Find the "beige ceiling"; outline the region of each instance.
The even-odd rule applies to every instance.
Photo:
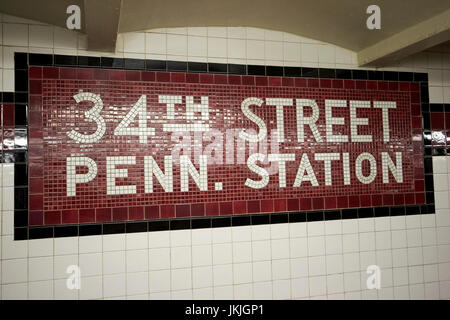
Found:
[[[450,8],[450,0],[409,0],[405,1],[397,0],[225,0],[153,0],[149,1],[135,0],[123,0],[119,24],[119,32],[127,32],[148,29],[166,27],[207,26],[240,26],[257,27],[287,32],[331,43],[352,50],[357,51],[374,44],[408,27],[433,16]],[[369,30],[366,26],[366,8],[373,3],[380,6],[382,19],[381,30]]]
[[[88,33],[90,49],[110,51],[114,50],[117,33],[169,27],[237,26],[256,27],[287,32],[337,45],[358,52],[360,64],[381,64],[390,59],[396,59],[441,43],[450,40],[450,0],[444,0],[317,0],[57,0],[18,0],[12,1],[0,0],[0,11],[10,14],[65,27],[65,8],[70,4],[79,4],[84,15],[82,32]],[[381,30],[366,29],[366,9],[371,3],[381,7]]]

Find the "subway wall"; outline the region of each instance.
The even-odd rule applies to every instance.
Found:
[[[0,171],[1,247],[1,299],[450,299],[450,156],[436,155],[432,157],[436,214],[406,215],[358,219],[289,223],[193,230],[184,230],[26,240],[14,240],[14,163],[2,162]],[[227,28],[212,27],[160,29],[119,35],[116,54],[108,56],[143,59],[351,69],[357,69],[356,54],[333,45],[285,33],[253,28]],[[74,32],[7,15],[0,15],[0,92],[14,92],[14,52],[101,56],[106,54],[86,50],[87,38]],[[450,50],[444,46],[417,54],[382,70],[428,72],[430,104],[450,104]],[[69,265],[79,265],[81,270],[81,290],[69,290],[66,285],[68,275],[65,271]],[[378,265],[381,269],[381,288],[369,290],[366,286],[368,265]],[[9,147],[3,143],[4,150]]]

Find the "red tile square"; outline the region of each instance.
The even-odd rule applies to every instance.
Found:
[[[78,210],[74,209],[71,209],[67,210],[62,210],[61,213],[62,220],[62,224],[78,224],[79,222],[79,215]]]
[[[324,209],[324,198],[322,197],[316,197],[318,198],[313,198],[312,201],[313,210],[320,210]]]
[[[288,199],[287,202],[287,210],[290,211],[298,211],[299,209],[299,199],[295,198],[291,199]]]
[[[241,76],[235,75],[228,75],[228,84],[235,85],[241,85]]]
[[[348,196],[341,196],[337,197],[337,207],[340,208],[348,208],[349,206],[348,200]]]
[[[392,205],[394,204],[393,195],[391,194],[386,194],[384,195],[383,196],[383,205],[388,206],[388,205]]]
[[[126,78],[126,74],[124,70],[109,70],[109,76],[110,80],[120,81],[124,81]]]
[[[257,213],[261,212],[261,204],[259,200],[254,200],[250,201],[247,201],[247,212],[250,213]]]
[[[29,216],[29,225],[32,226],[36,225],[40,226],[44,224],[43,213],[42,211],[30,211]]]
[[[161,205],[160,208],[160,214],[161,218],[173,218],[175,215],[175,209],[174,205]]]
[[[30,194],[29,197],[29,206],[30,210],[43,210],[43,195],[41,194]]]
[[[395,194],[394,197],[394,205],[404,205],[405,203],[404,195],[402,194]]]
[[[199,83],[200,79],[199,74],[195,74],[190,73],[186,74],[186,82],[191,83]]]
[[[425,194],[420,192],[421,193],[415,193],[416,203],[417,204],[421,204],[425,203]]]
[[[79,222],[82,223],[86,223],[95,222],[96,217],[95,216],[95,209],[80,209],[79,212]]]
[[[287,77],[283,77],[282,80],[282,86],[293,87],[294,85],[294,78]]]
[[[274,212],[274,200],[261,200],[261,212]]]
[[[245,85],[255,85],[255,77],[253,76],[242,76],[242,84]]]
[[[267,77],[262,77],[256,76],[255,78],[255,82],[256,86],[267,86],[268,84]]]
[[[187,217],[191,215],[190,212],[190,205],[176,205],[176,217]]]
[[[337,201],[336,197],[325,197],[325,209],[333,209],[337,207]]]
[[[213,74],[200,74],[200,83],[213,84],[214,82],[214,78]]]
[[[42,79],[42,67],[34,66],[30,66],[29,69],[29,78],[32,79]]]
[[[444,113],[440,112],[432,112],[434,113],[430,113],[431,124],[431,128],[434,130],[445,129],[445,117]]]
[[[233,214],[233,203],[231,202],[221,202],[220,205],[220,215],[228,215]]]
[[[57,225],[61,224],[61,212],[59,211],[46,211],[44,214],[44,224],[47,225]]]
[[[152,206],[146,206],[145,209],[145,218],[148,219],[156,219],[160,218],[160,208],[158,205],[154,205]]]
[[[213,203],[206,203],[205,206],[205,210],[206,216],[218,216],[220,212],[219,209],[219,203],[215,202]]]
[[[359,196],[350,196],[348,197],[349,201],[349,207],[359,207],[360,205],[359,200]]]
[[[217,84],[228,84],[228,79],[227,75],[215,74],[214,77],[214,83]]]
[[[191,216],[205,216],[205,204],[201,203],[191,204]]]
[[[344,88],[347,89],[355,89],[355,81],[353,80],[344,80]]]
[[[30,94],[41,94],[42,92],[42,81],[40,80],[30,80]]]
[[[53,67],[43,67],[43,78],[48,79],[58,79],[59,77],[59,68]]]
[[[171,82],[186,82],[186,74],[184,73],[171,73]]]
[[[311,198],[301,198],[299,199],[300,209],[302,211],[307,211],[312,209],[312,205]]]
[[[170,80],[170,73],[168,72],[157,72],[156,75],[156,81],[159,82],[169,82]]]
[[[77,79],[84,80],[92,80],[93,78],[93,69],[76,69]]]
[[[94,69],[94,79],[97,80],[109,80],[109,71],[104,69]]]
[[[116,208],[112,208],[112,220],[115,221],[124,221],[128,220],[128,208],[126,207],[120,207]],[[80,211],[80,221],[81,219],[81,209]]]
[[[138,206],[134,207],[129,207],[129,220],[143,220],[144,218],[144,207]]]
[[[130,70],[126,70],[125,73],[125,79],[128,81],[140,81],[141,79],[140,75],[140,71]]]
[[[247,202],[245,201],[233,201],[233,214],[242,214],[247,213]]]
[[[287,206],[286,202],[287,203],[286,199],[275,199],[274,202],[274,212],[281,212],[286,211]]]
[[[373,204],[372,203],[371,195],[361,195],[360,198],[360,205],[363,207],[369,207]]]
[[[323,88],[331,88],[332,86],[332,80],[330,79],[320,79],[320,87]]]
[[[311,88],[319,88],[320,86],[319,79],[309,78],[308,80],[307,78],[308,87]]]
[[[343,88],[344,86],[343,80],[337,79],[333,79],[332,82],[332,87],[335,88]]]
[[[269,86],[280,86],[282,85],[282,81],[281,79],[283,78],[279,77],[269,77]]]
[[[95,221],[98,222],[108,222],[112,221],[112,212],[111,208],[96,208],[95,211]]]
[[[61,68],[60,71],[60,79],[76,79],[76,69],[70,68]]]
[[[366,81],[357,80],[359,81],[355,81],[355,88],[359,90],[366,90]]]

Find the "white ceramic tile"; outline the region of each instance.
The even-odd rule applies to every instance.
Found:
[[[148,250],[142,249],[138,250],[132,250],[126,251],[126,268],[128,273],[133,272],[140,272],[148,270],[149,266],[148,260],[149,256]]]
[[[153,271],[149,273],[149,289],[150,293],[159,292],[170,291],[171,287],[171,275],[170,270],[160,270],[156,271]],[[193,272],[194,275],[196,274]]]
[[[118,273],[120,274],[106,275],[103,278],[103,288],[104,296],[105,298],[112,297],[117,297],[122,296],[126,294],[126,274],[122,273]]]
[[[53,27],[51,26],[29,25],[29,45],[35,47],[52,47],[53,45]]]
[[[79,257],[79,264],[82,277],[84,276],[89,277],[87,276],[92,276],[101,275],[102,273],[102,254],[98,253],[93,253],[91,254],[80,254]]]
[[[7,24],[3,24],[3,45],[22,46],[28,46],[28,26],[24,24],[20,24],[8,23]]]
[[[254,282],[253,285],[253,294],[254,292],[253,298],[257,300],[266,300],[271,299],[273,298],[272,293],[272,282],[269,282],[265,281],[263,282]]]
[[[70,275],[67,271],[69,266],[74,266],[72,265],[78,266],[79,262],[78,255],[56,255],[58,256],[54,256],[53,265],[53,275],[54,279],[67,279]],[[80,272],[81,274],[81,269]]]
[[[187,41],[187,54],[188,56],[201,57],[205,57],[208,55],[207,46],[207,39],[206,37],[196,36],[188,36]]]
[[[30,258],[28,261],[28,266],[29,270],[28,273],[28,277],[29,281],[48,280],[53,278],[53,257],[40,257],[38,258]]]
[[[233,264],[233,283],[236,284],[251,283],[253,278],[252,269],[252,263],[236,263],[238,264]]]
[[[2,299],[7,300],[22,300],[27,299],[28,295],[28,287],[27,283],[19,283],[15,284],[1,285],[2,293]]]
[[[148,275],[150,274],[147,272],[139,272],[131,273],[127,272],[127,281],[126,285],[127,291],[127,295],[131,295],[144,294],[148,292],[149,284]]]
[[[192,278],[191,280],[192,271],[189,267],[185,269],[177,269],[171,270],[171,290],[179,290],[190,289],[192,286]]]
[[[15,259],[11,260],[3,260],[1,263],[2,276],[1,280],[3,284],[11,283],[26,282],[28,281],[28,274],[27,276],[28,268],[28,263],[26,259]]]
[[[29,256],[31,257],[35,257],[52,256],[54,251],[53,248],[53,239],[49,238],[50,239],[39,239],[33,240],[28,242],[29,250]]]
[[[172,269],[179,268],[186,268],[191,266],[192,265],[191,256],[191,247],[174,247],[176,248],[171,248],[171,267]]]
[[[192,270],[192,280],[193,288],[199,288],[212,287],[213,285],[213,270],[212,266],[205,266],[201,267],[194,267]]]
[[[104,252],[103,255],[103,274],[108,275],[106,274],[124,273],[126,270],[126,256],[125,251],[113,251],[109,252]]]
[[[308,268],[310,277],[313,276],[325,275],[326,273],[326,257],[324,256],[319,256],[317,257],[310,257],[308,261],[309,264]]]

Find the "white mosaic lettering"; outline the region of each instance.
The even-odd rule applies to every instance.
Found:
[[[396,165],[394,164],[389,155],[386,151],[381,153],[382,159],[382,167],[383,183],[389,183],[389,174],[388,169],[392,174],[397,183],[403,183],[402,159],[402,153],[400,152],[395,152],[396,160]]]
[[[316,176],[312,167],[309,160],[308,156],[305,152],[302,156],[301,160],[296,176],[293,187],[300,187],[302,182],[305,181],[309,181],[312,185],[313,186],[318,186],[318,182]],[[305,172],[306,170],[306,174],[305,176]]]
[[[145,179],[145,193],[153,193],[153,174],[161,185],[165,192],[173,192],[173,175],[172,160],[172,156],[164,156],[164,165],[165,173],[162,171],[152,156],[145,156],[144,159],[145,173],[144,171]]]
[[[92,181],[96,177],[97,173],[97,166],[94,160],[88,157],[68,157],[66,160],[66,192],[67,196],[76,196],[76,184],[81,183],[86,183]],[[76,166],[83,166],[88,168],[88,172],[84,174],[76,174]]]
[[[244,115],[250,120],[256,124],[259,128],[259,133],[255,135],[256,134],[250,134],[242,130],[239,133],[239,137],[247,141],[252,142],[257,142],[262,140],[266,137],[267,133],[267,128],[263,120],[250,110],[250,105],[255,105],[260,107],[264,101],[261,99],[253,97],[244,99],[241,104],[241,109]]]
[[[369,153],[365,152],[363,153],[362,153],[356,158],[355,163],[355,170],[356,176],[361,183],[365,184],[369,184],[375,180],[377,172],[377,168],[376,161],[373,155]],[[370,165],[369,170],[370,172],[368,176],[364,176],[362,172],[362,163],[364,160],[368,160]]]
[[[116,178],[128,178],[128,169],[124,168],[118,169],[116,167],[117,165],[134,164],[136,163],[136,156],[111,156],[106,158],[106,162],[107,184],[107,195],[134,194],[136,193],[136,185],[116,185]]]
[[[103,102],[99,95],[91,93],[86,92],[82,92],[72,96],[78,104],[82,101],[91,101],[94,105],[93,107],[85,112],[86,119],[93,121],[97,124],[97,128],[95,132],[91,134],[83,134],[76,132],[74,129],[67,133],[69,137],[79,143],[89,143],[98,142],[103,136],[106,130],[106,124],[104,118],[99,114],[103,107]]]
[[[396,107],[396,102],[392,101],[374,101],[373,104],[374,104],[374,108],[381,108],[382,110],[382,114],[383,134],[383,141],[385,142],[389,142],[390,140],[390,135],[389,114],[389,109],[395,109]]]
[[[263,188],[268,185],[269,180],[269,176],[268,172],[264,168],[260,167],[256,164],[257,161],[262,162],[265,160],[265,155],[264,155],[260,153],[254,153],[248,157],[247,164],[248,168],[253,172],[257,174],[262,177],[261,180],[257,181],[253,180],[249,178],[246,179],[245,186],[255,189],[258,189]]]
[[[331,166],[331,161],[334,160],[339,160],[340,158],[340,154],[338,153],[316,153],[315,156],[315,160],[324,161],[325,182],[325,185],[329,186],[332,185]]]
[[[347,100],[325,100],[325,107],[326,129],[326,134],[327,142],[348,142],[348,135],[333,135],[333,125],[344,125],[346,120],[342,117],[332,117],[332,107],[347,107]]]
[[[293,104],[293,99],[283,98],[266,98],[266,104],[272,106],[276,106],[276,117],[278,136],[278,141],[280,142],[284,142],[284,116],[283,107],[286,106],[292,106]]]
[[[276,161],[278,162],[279,172],[279,187],[281,188],[285,188],[286,186],[286,162],[289,161],[295,161],[295,154],[269,154],[268,159],[270,161]]]
[[[351,141],[354,142],[372,142],[372,135],[358,135],[358,126],[368,125],[368,118],[358,118],[356,108],[370,108],[370,101],[356,101],[350,100],[350,119]]]
[[[317,104],[314,100],[310,99],[296,99],[297,126],[297,138],[298,142],[305,142],[304,126],[308,124],[317,142],[323,142],[322,138],[316,125],[319,117],[319,108]],[[309,117],[305,117],[304,114],[303,109],[306,105],[312,109],[312,115]]]
[[[189,175],[191,176],[198,187],[200,191],[208,191],[207,170],[207,155],[200,155],[199,160],[199,164],[200,168],[198,172],[197,170],[187,155],[180,155],[180,169],[181,187],[181,191],[185,192],[189,191]]]

